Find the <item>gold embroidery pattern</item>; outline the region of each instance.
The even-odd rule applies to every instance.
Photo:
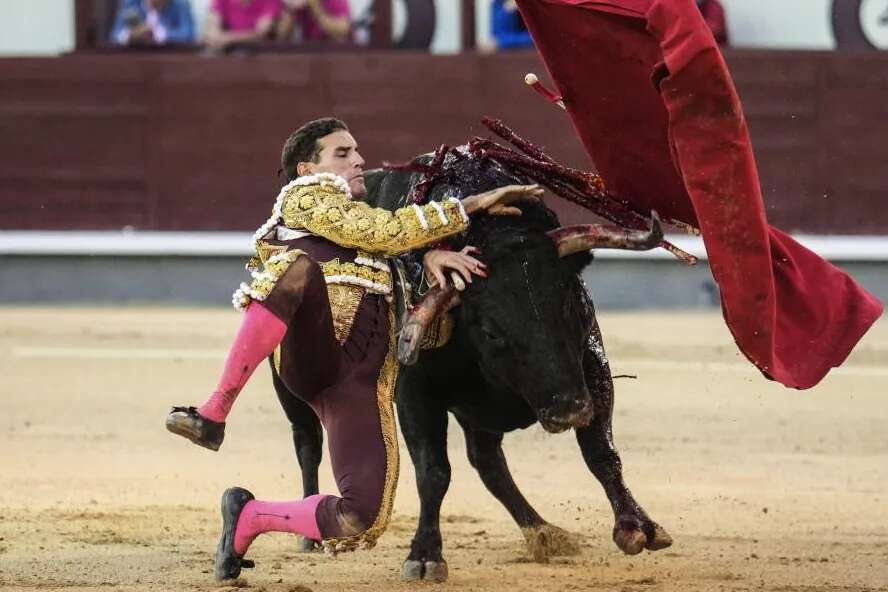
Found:
[[[392,212],[379,208],[373,208],[365,203],[351,200],[348,195],[332,185],[304,185],[290,187],[286,192],[281,209],[284,224],[290,228],[305,229],[343,246],[358,248],[368,252],[395,255],[439,241],[451,235],[464,231],[469,223],[458,200],[452,199],[433,205],[405,207]]]
[[[261,270],[262,266],[273,257],[287,251],[286,245],[273,245],[263,240],[255,242],[255,249],[256,255],[252,257],[245,266],[248,271],[257,271]]]
[[[261,268],[262,264],[262,259],[258,255],[250,258],[246,264],[245,269],[250,272],[257,271]]]
[[[275,371],[280,375],[281,365],[281,347],[279,344],[275,349],[273,353],[273,363]]]
[[[305,253],[300,250],[293,250],[275,255],[266,261],[263,271],[252,271],[253,279],[250,284],[242,283],[239,288],[232,296],[232,303],[237,310],[244,310],[252,300],[264,301],[272,290],[278,280],[286,271],[292,263]]]
[[[261,241],[256,245],[256,249],[259,259],[264,263],[270,260],[274,256],[286,251],[287,247],[284,245],[272,245],[265,241]]]
[[[363,288],[342,284],[329,284],[327,287],[336,338],[339,343],[343,344],[349,335],[359,306],[365,292]]]
[[[364,288],[371,292],[386,295],[390,294],[392,290],[392,279],[388,268],[384,271],[363,265],[350,262],[340,262],[338,258],[321,264],[322,271],[328,284],[348,284]]]
[[[424,334],[420,347],[421,350],[426,350],[435,349],[444,346],[449,340],[453,332],[454,324],[452,315],[448,312],[445,312],[440,315],[429,325]]]
[[[397,435],[397,426],[394,413],[394,394],[399,368],[396,356],[397,340],[394,329],[394,311],[389,310],[390,332],[389,349],[377,381],[377,399],[383,438],[386,451],[386,469],[383,495],[380,510],[374,523],[367,530],[354,536],[327,539],[323,541],[325,549],[332,554],[356,550],[358,548],[370,549],[374,547],[378,539],[385,531],[390,521],[399,473],[399,459]]]
[[[265,238],[272,234],[282,218],[281,208],[288,191],[294,187],[314,185],[323,186],[333,186],[350,200],[352,196],[348,184],[345,179],[332,173],[316,173],[318,174],[299,177],[282,188],[275,200],[271,215],[267,221],[254,232],[253,241],[258,254],[258,244]]]

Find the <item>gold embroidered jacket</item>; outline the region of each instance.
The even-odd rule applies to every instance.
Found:
[[[468,225],[468,219],[459,200],[453,198],[441,203],[433,202],[423,206],[408,206],[392,212],[381,208],[374,208],[365,203],[353,200],[344,192],[332,185],[307,185],[293,187],[286,191],[281,210],[284,225],[291,229],[303,229],[343,246],[355,248],[369,253],[393,256],[437,242],[451,235],[464,231]]]
[[[372,207],[363,202],[353,201],[345,181],[335,175],[322,174],[298,179],[285,187],[279,195],[271,217],[255,234],[257,256],[246,266],[254,273],[252,284],[243,284],[233,297],[235,308],[242,309],[253,299],[263,300],[283,271],[275,267],[284,256],[285,247],[271,245],[267,239],[290,240],[312,235],[322,237],[342,247],[358,250],[353,260],[318,260],[328,285],[346,285],[389,296],[393,285],[389,266],[384,257],[393,256],[434,243],[468,228],[468,218],[459,200],[452,198],[439,203],[433,202],[423,206],[413,205],[393,211]]]

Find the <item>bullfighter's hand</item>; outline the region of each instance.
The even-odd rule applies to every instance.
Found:
[[[487,277],[487,267],[483,262],[470,255],[481,253],[476,247],[467,246],[458,252],[435,249],[428,251],[423,258],[423,266],[430,285],[437,285],[446,286],[447,282],[445,273],[449,270],[451,276],[458,275],[467,282],[472,283],[472,274],[482,277]],[[454,277],[455,287],[460,288],[460,282]],[[462,288],[466,287],[463,282]]]
[[[510,205],[523,200],[534,199],[541,197],[544,191],[538,185],[510,185],[467,197],[462,202],[468,214],[484,211],[492,215],[521,215],[521,209]]]

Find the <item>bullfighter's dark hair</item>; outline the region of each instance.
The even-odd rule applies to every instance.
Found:
[[[321,148],[318,140],[337,131],[348,131],[347,125],[341,120],[331,117],[326,117],[307,122],[291,134],[284,144],[281,156],[281,167],[286,176],[288,181],[298,178],[296,167],[301,162],[318,162]]]

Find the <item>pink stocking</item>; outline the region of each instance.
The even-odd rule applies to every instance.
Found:
[[[330,496],[322,495],[314,495],[302,500],[273,502],[254,500],[247,503],[242,510],[236,526],[234,545],[235,552],[243,556],[254,539],[260,534],[268,532],[284,532],[296,534],[315,540],[320,540],[321,536],[316,519],[316,510],[321,501]]]
[[[282,340],[287,330],[286,324],[258,302],[254,301],[248,307],[236,338],[230,349],[219,384],[206,403],[197,410],[200,415],[216,422],[224,422],[241,390],[257,366],[272,353]]]

